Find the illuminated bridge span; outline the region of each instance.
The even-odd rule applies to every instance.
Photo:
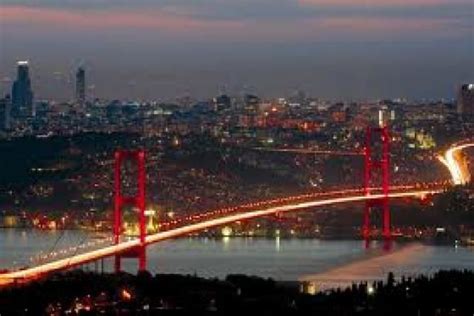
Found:
[[[104,258],[113,256],[148,245],[170,239],[188,235],[194,233],[218,226],[229,224],[235,222],[282,213],[300,211],[305,209],[323,206],[337,205],[346,203],[363,202],[370,200],[375,200],[383,198],[385,194],[364,195],[364,193],[341,194],[341,192],[337,192],[336,196],[315,199],[311,201],[299,202],[289,202],[284,205],[270,207],[250,210],[240,213],[213,218],[175,228],[162,232],[146,236],[144,241],[144,245],[137,239],[120,243],[77,255],[22,270],[0,274],[0,285],[8,285],[17,282],[25,282],[39,278],[53,272],[64,270]],[[390,198],[396,198],[419,197],[438,193],[442,190],[439,188],[434,188],[430,189],[412,189],[388,194]]]

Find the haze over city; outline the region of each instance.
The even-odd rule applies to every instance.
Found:
[[[313,96],[335,99],[367,99],[405,97],[411,99],[453,98],[457,83],[473,81],[474,57],[473,38],[473,2],[469,0],[358,1],[344,0],[331,1],[315,0],[243,0],[115,1],[80,0],[76,1],[53,1],[3,0],[0,4],[0,93],[7,93],[15,75],[15,61],[30,60],[33,87],[39,99],[71,99],[73,95],[73,74],[78,64],[87,67],[89,94],[101,98],[171,100],[179,96],[189,95],[198,98],[213,96],[218,92],[237,94],[249,92],[271,97],[288,96],[300,89]]]

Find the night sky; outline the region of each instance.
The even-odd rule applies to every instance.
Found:
[[[406,97],[411,99],[453,97],[456,85],[465,82],[474,82],[474,0],[187,0],[0,0],[0,93],[8,92],[15,74],[15,60],[26,59],[30,61],[34,88],[37,98],[67,99],[73,95],[71,82],[75,68],[82,63],[86,67],[89,93],[101,98],[130,98],[171,100],[178,96],[190,95],[197,98],[210,97],[220,92],[235,94],[250,92],[269,97],[288,96],[298,89],[318,97],[340,99],[362,99]]]

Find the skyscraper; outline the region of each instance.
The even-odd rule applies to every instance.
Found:
[[[9,130],[11,127],[11,116],[10,118],[11,110],[11,99],[9,95],[6,95],[5,98],[0,99],[0,130]]]
[[[29,74],[29,68],[28,61],[18,61],[17,64],[17,78],[14,82],[12,88],[12,110],[14,115],[19,116],[34,116],[33,99],[33,92],[31,86],[31,82]]]
[[[465,116],[474,116],[474,84],[463,84],[459,89],[458,93],[457,102],[457,110],[458,114]]]
[[[218,96],[213,99],[214,106],[214,110],[219,111],[231,108],[231,101],[230,97],[224,94],[223,94],[219,96]]]
[[[244,106],[246,111],[254,113],[257,112],[260,101],[259,97],[254,95],[248,94],[247,93],[244,97]]]
[[[84,105],[85,101],[85,70],[83,67],[79,67],[76,73],[76,90],[75,92],[76,102],[81,105]]]

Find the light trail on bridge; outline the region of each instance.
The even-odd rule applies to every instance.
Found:
[[[439,155],[438,158],[448,169],[450,173],[452,178],[453,184],[458,185],[463,185],[467,184],[470,180],[470,174],[468,170],[463,170],[460,165],[455,156],[456,153],[466,148],[470,147],[474,147],[474,142],[470,142],[462,144],[453,146],[446,151],[443,155]]]
[[[285,204],[301,202],[309,200],[313,200],[319,198],[328,198],[337,195],[353,195],[365,192],[363,188],[355,188],[351,189],[347,189],[327,192],[311,192],[303,194],[277,198],[268,200],[255,201],[235,206],[226,207],[205,212],[176,218],[172,220],[159,223],[160,228],[169,229],[184,222],[189,223],[198,220],[203,220],[211,216],[221,216],[246,211],[257,208],[266,207],[277,206]],[[389,187],[391,191],[404,191],[413,190],[430,187],[444,187],[451,184],[448,182],[434,182],[427,185],[397,185]],[[379,187],[370,187],[370,192],[381,192],[383,188]]]
[[[360,193],[355,194],[303,202],[289,203],[285,205],[268,207],[220,217],[189,225],[146,236],[145,241],[145,245],[151,244],[205,230],[211,228],[235,222],[282,213],[302,210],[314,207],[343,204],[383,198],[383,194],[366,195]],[[99,249],[58,260],[38,266],[0,274],[0,285],[10,285],[16,282],[27,282],[41,277],[50,273],[67,269],[121,253],[132,250],[141,246],[139,238]],[[403,192],[390,193],[389,198],[420,197],[441,192],[441,189],[426,189],[422,190],[414,190]]]
[[[364,188],[354,188],[327,192],[312,192],[291,196],[282,197],[266,200],[255,201],[235,206],[230,206],[190,215],[175,218],[171,220],[159,222],[159,226],[161,231],[173,229],[180,225],[196,223],[198,221],[204,221],[212,217],[228,215],[240,213],[259,208],[268,208],[274,206],[285,205],[291,203],[295,204],[312,200],[332,197],[338,195],[348,195],[363,194]],[[104,246],[104,243],[113,241],[111,236],[97,241],[84,243],[78,246],[72,246],[68,248],[55,250],[50,253],[41,253],[34,257],[30,258],[30,264],[39,266],[58,259],[65,258],[82,253],[94,250],[99,246]],[[430,187],[443,187],[450,184],[447,182],[435,182],[428,185],[401,185],[391,186],[389,190],[396,191],[403,191],[412,190]],[[381,192],[382,188],[378,187],[371,187],[369,192]],[[17,268],[14,270],[20,270]]]

